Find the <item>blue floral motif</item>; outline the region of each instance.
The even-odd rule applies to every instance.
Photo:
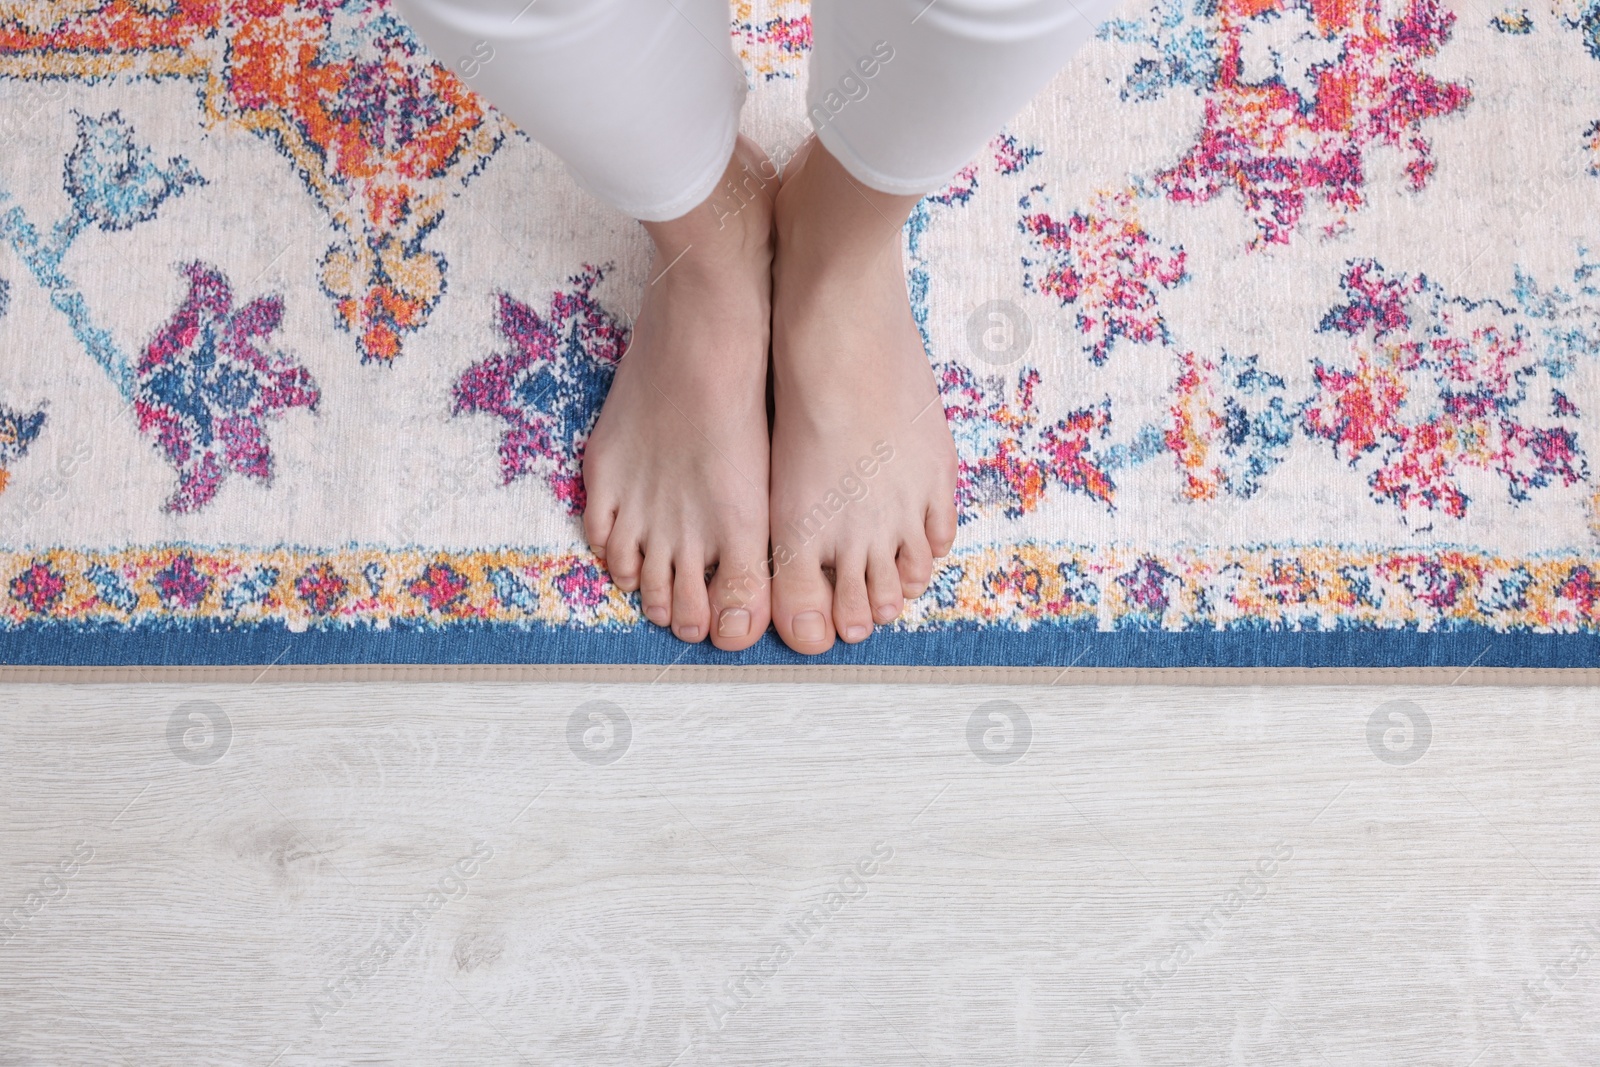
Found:
[[[154,436],[168,460],[179,470],[179,486],[165,506],[170,511],[191,512],[212,500],[229,471],[265,482],[270,479],[272,459],[265,422],[297,406],[315,411],[321,393],[307,370],[283,353],[267,349],[262,342],[278,328],[283,309],[280,297],[260,298],[236,309],[232,289],[220,271],[197,262],[185,268],[191,291],[174,316],[148,346],[137,368],[138,383],[135,404],[141,430]]]
[[[954,608],[959,602],[958,588],[964,572],[959,564],[942,567],[933,577],[928,588],[927,595],[931,596],[935,604],[942,608]]]
[[[1136,60],[1119,93],[1124,100],[1146,101],[1157,99],[1170,90],[1186,85],[1198,95],[1214,88],[1218,74],[1220,50],[1215,26],[1216,0],[1157,0],[1143,20],[1113,19],[1101,26],[1099,37],[1113,41],[1146,45],[1149,51]]]
[[[1491,610],[1519,610],[1526,607],[1528,591],[1534,587],[1535,578],[1526,566],[1518,566],[1507,576],[1501,579],[1491,588],[1478,594],[1478,600],[1481,605]]]
[[[1286,404],[1284,379],[1259,368],[1257,355],[1241,359],[1225,351],[1219,365],[1223,382],[1221,470],[1223,488],[1232,495],[1248,498],[1260,490],[1263,476],[1281,463],[1294,434],[1298,410]]]
[[[1591,0],[1590,4],[1576,15],[1567,19],[1569,25],[1579,31],[1585,48],[1593,58],[1600,61],[1600,0]]]
[[[133,612],[138,604],[138,597],[119,573],[109,567],[98,565],[89,569],[86,576],[96,589],[96,595],[101,602],[124,612]]]
[[[270,567],[259,567],[239,579],[223,593],[223,605],[226,610],[235,611],[264,602],[277,584],[280,574],[278,569]]]
[[[571,514],[581,513],[585,500],[581,469],[583,451],[628,340],[628,329],[594,299],[591,292],[604,276],[603,268],[588,267],[570,279],[571,288],[553,293],[545,315],[506,294],[499,294],[498,328],[511,349],[476,362],[459,376],[453,388],[455,412],[493,414],[506,422],[499,449],[502,480],[505,484],[532,472],[540,474]]]
[[[65,315],[78,342],[109,376],[124,398],[132,401],[135,385],[132,362],[108,331],[94,322],[84,296],[62,267],[70,249],[92,222],[107,231],[124,230],[153,218],[164,202],[189,187],[206,183],[185,158],[173,157],[164,169],[153,162],[151,149],[134,141],[133,130],[117,111],[95,118],[77,115],[77,141],[64,164],[66,187],[72,209],[47,230],[37,225],[0,185],[0,240],[6,241],[57,310]]]
[[[0,404],[0,469],[25,455],[29,448],[39,435],[46,421],[46,413],[42,409],[29,413],[20,413]],[[0,488],[4,485],[3,475],[0,475]]]
[[[1090,605],[1098,605],[1101,597],[1101,589],[1093,576],[1086,571],[1082,564],[1075,560],[1058,565],[1058,573],[1071,600],[1075,602]]]
[[[537,605],[537,597],[525,581],[509,568],[500,567],[491,569],[488,574],[496,599],[503,607],[531,610]]]
[[[183,193],[187,187],[205,184],[205,180],[182,156],[169,159],[165,168],[155,164],[150,148],[134,143],[132,129],[118,111],[96,118],[77,114],[78,140],[65,162],[65,187],[82,222],[93,222],[106,231],[124,230],[154,218],[160,206],[169,198]]]
[[[1580,266],[1574,271],[1572,292],[1560,286],[1545,290],[1529,275],[1518,269],[1513,295],[1523,313],[1536,322],[1545,342],[1545,365],[1553,378],[1561,379],[1573,371],[1581,358],[1600,359],[1600,259],[1590,259],[1595,254],[1583,248],[1580,252]]]

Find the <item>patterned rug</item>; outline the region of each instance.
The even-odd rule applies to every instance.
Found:
[[[1600,0],[1523,8],[1420,0],[1136,0],[946,189],[920,204],[905,232],[910,292],[962,455],[958,549],[898,624],[826,658],[836,664],[1131,667],[1593,666],[1600,650]],[[8,664],[779,664],[799,662],[771,637],[741,657],[681,643],[647,623],[582,545],[580,457],[641,298],[648,248],[637,226],[577,192],[558,163],[471,92],[488,53],[435,62],[383,0],[0,0],[0,662]],[[801,0],[734,3],[732,33],[754,89],[745,128],[778,156],[802,140],[809,19]]]

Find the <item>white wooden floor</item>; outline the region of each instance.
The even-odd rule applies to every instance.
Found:
[[[10,687],[0,691],[0,1064],[649,1064],[1151,1064],[1496,1065],[1600,1062],[1600,693],[1594,690],[909,688],[849,686],[262,686]]]

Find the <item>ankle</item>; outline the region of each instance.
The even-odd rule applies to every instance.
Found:
[[[697,256],[702,270],[713,269],[717,262],[744,262],[751,258],[769,254],[772,241],[773,205],[777,190],[778,169],[753,141],[741,137],[717,187],[696,208],[674,220],[642,223],[656,245],[658,259],[657,270],[664,269],[692,249],[703,254]]]
[[[900,261],[902,227],[921,197],[889,195],[859,183],[820,143],[814,143],[781,186],[776,203],[775,231],[784,255],[813,263],[824,261],[843,268],[854,266],[866,269],[882,266],[886,260]]]

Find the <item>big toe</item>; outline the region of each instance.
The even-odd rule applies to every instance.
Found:
[[[942,498],[930,505],[925,516],[925,532],[933,558],[943,558],[951,552],[957,535],[958,523],[958,514],[952,497]]]
[[[599,501],[591,496],[583,512],[582,521],[586,542],[596,554],[604,558],[606,554],[606,547],[616,526],[617,508],[611,502]]]
[[[834,644],[835,630],[831,616],[832,588],[816,559],[797,560],[779,568],[772,582],[772,610],[773,622],[785,644],[795,651],[807,655],[816,655],[827,651]]]
[[[901,583],[901,591],[906,600],[914,600],[921,596],[931,581],[934,555],[921,531],[916,531],[903,540],[896,559],[897,570]]]

